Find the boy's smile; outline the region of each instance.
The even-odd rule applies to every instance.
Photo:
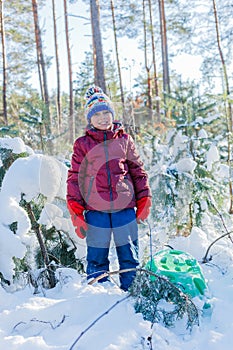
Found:
[[[107,130],[111,129],[112,125],[112,113],[107,110],[102,110],[104,111],[96,112],[91,118],[91,123],[96,129],[103,130]]]

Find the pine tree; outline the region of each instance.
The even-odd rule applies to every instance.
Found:
[[[155,274],[151,274],[156,278],[152,280],[150,271],[138,271],[130,292],[135,300],[135,311],[142,313],[144,319],[151,322],[152,324],[157,323],[162,323],[167,327],[171,327],[175,325],[175,322],[186,317],[186,327],[191,330],[194,325],[199,325],[199,314],[197,308],[189,296],[184,294],[183,292],[167,279]]]

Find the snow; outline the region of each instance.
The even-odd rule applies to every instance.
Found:
[[[207,160],[207,170],[210,171],[211,171],[214,164],[215,163],[219,161],[220,157],[218,150],[216,146],[216,145],[212,144],[214,145],[211,145],[208,151],[206,156]]]
[[[173,328],[166,328],[163,324],[157,323],[151,329],[151,323],[144,320],[140,313],[135,314],[133,298],[119,288],[116,280],[100,284],[88,285],[84,276],[69,268],[61,268],[56,271],[59,281],[53,289],[39,288],[37,295],[30,284],[16,290],[0,287],[0,348],[7,350],[91,350],[130,350],[134,349],[181,350],[228,350],[232,350],[233,308],[232,298],[233,288],[233,255],[232,244],[227,237],[218,241],[211,249],[212,260],[204,265],[202,261],[207,248],[212,241],[219,236],[219,232],[215,232],[210,219],[206,216],[206,231],[194,227],[189,237],[175,237],[168,242],[173,248],[185,251],[192,255],[199,261],[208,285],[208,298],[212,306],[210,315],[200,313],[200,325],[193,328],[191,332],[178,322]],[[14,271],[13,256],[23,258],[27,244],[33,244],[33,239],[30,234],[31,225],[26,211],[18,204],[22,193],[28,201],[42,193],[47,200],[38,222],[45,224],[48,228],[55,224],[58,229],[68,232],[80,247],[80,254],[84,254],[85,243],[76,237],[71,223],[57,204],[57,200],[65,200],[65,182],[67,171],[65,165],[52,157],[35,154],[18,139],[5,138],[0,140],[1,147],[13,149],[15,153],[27,152],[29,157],[16,159],[5,175],[0,194],[0,270],[11,282]],[[210,169],[219,158],[214,146],[211,146],[207,155]],[[179,165],[185,171],[192,172],[195,166],[189,159]],[[148,245],[148,236],[140,229],[140,245],[141,249]],[[176,148],[182,148],[186,140],[179,134],[176,140]],[[9,228],[9,224],[18,221],[15,235]],[[196,297],[193,302],[200,307],[201,303]],[[219,177],[222,169],[218,167]],[[223,178],[227,169],[223,169]]]
[[[31,148],[24,144],[24,143],[20,137],[16,137],[12,139],[13,138],[7,137],[3,137],[5,138],[0,138],[0,148],[12,149],[10,150],[12,150],[14,154],[18,154],[26,152],[30,154],[31,153],[33,153],[33,151]]]
[[[190,158],[186,157],[176,162],[178,163],[173,163],[173,167],[177,169],[178,171],[182,172],[193,173],[194,169],[195,170],[197,163]]]

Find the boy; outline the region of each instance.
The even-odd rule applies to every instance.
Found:
[[[132,137],[123,130],[120,123],[113,121],[115,112],[111,101],[105,93],[99,87],[93,86],[86,91],[86,98],[85,113],[88,123],[85,135],[77,139],[74,143],[72,158],[67,180],[67,205],[77,234],[81,239],[86,237],[87,249],[87,278],[94,278],[109,270],[109,252],[111,237],[113,235],[120,269],[136,268],[139,264],[138,257],[138,230],[137,223],[146,220],[149,214],[151,205],[151,192],[149,187],[148,178],[136,149]],[[135,276],[135,271],[120,274],[120,286],[125,292],[129,288]],[[99,282],[107,281],[106,277]]]

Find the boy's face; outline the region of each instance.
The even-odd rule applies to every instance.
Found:
[[[104,111],[96,112],[91,118],[91,123],[96,129],[103,130],[107,130],[111,129],[112,125],[112,113],[107,110],[102,110]]]

